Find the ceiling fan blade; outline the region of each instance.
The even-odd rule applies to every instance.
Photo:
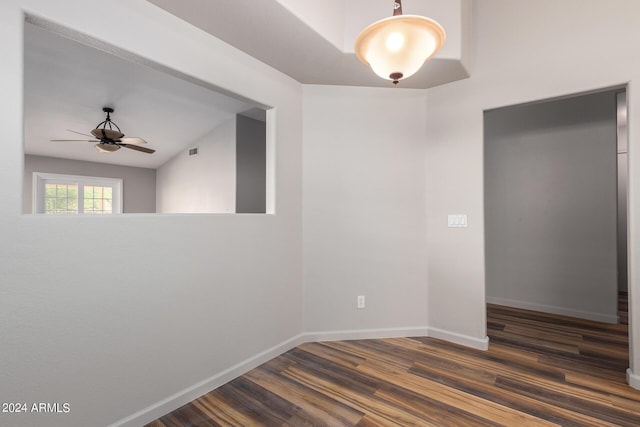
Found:
[[[53,142],[98,142],[100,141],[94,140],[77,140],[59,139],[56,139],[52,140],[49,141]]]
[[[137,137],[123,137],[119,139],[121,140],[120,141],[127,144],[147,144],[147,140],[146,142],[144,139]]]
[[[155,150],[140,146],[132,144],[119,143],[118,145],[134,150],[149,154],[151,154],[155,152]]]
[[[90,138],[93,138],[93,136],[91,135],[76,131],[70,129],[66,129],[67,131],[81,135],[86,136]]]

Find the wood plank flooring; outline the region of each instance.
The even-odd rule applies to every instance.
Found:
[[[498,306],[488,305],[489,352],[479,351],[425,337],[314,343],[303,344],[152,423],[146,427],[221,426],[551,426],[640,426],[640,392],[625,385],[625,372],[628,365],[628,325],[613,325]]]

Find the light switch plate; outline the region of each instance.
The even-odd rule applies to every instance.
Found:
[[[448,227],[451,228],[464,228],[468,226],[467,215],[465,214],[449,214],[448,217]]]

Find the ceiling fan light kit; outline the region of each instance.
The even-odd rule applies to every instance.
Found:
[[[114,152],[120,149],[120,146],[113,144],[97,143],[99,144],[95,144],[96,149],[99,151],[103,153],[109,153]]]
[[[401,0],[395,0],[393,16],[372,23],[359,34],[355,42],[355,53],[360,61],[369,65],[376,74],[382,78],[390,80],[396,85],[401,80],[414,74],[421,68],[425,61],[434,56],[442,47],[446,39],[446,34],[443,28],[438,22],[426,17],[415,15],[403,15]]]

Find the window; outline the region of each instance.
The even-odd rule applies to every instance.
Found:
[[[34,213],[59,215],[74,214],[107,214],[122,213],[122,179],[81,176],[65,175],[35,172],[33,177]]]

